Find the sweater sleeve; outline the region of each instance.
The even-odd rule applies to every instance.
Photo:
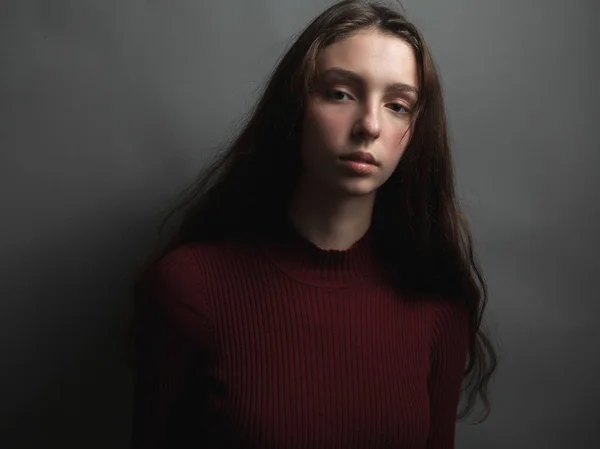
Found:
[[[454,449],[455,431],[458,405],[468,350],[468,316],[466,306],[455,302],[445,301],[437,304],[433,311],[433,333],[431,355],[431,366],[428,381],[428,387],[430,399],[430,429],[428,438],[427,449]]]
[[[198,437],[201,427],[203,380],[211,332],[206,305],[201,291],[199,267],[191,250],[183,246],[172,251],[151,268],[140,284],[136,296],[135,364],[132,439],[132,449],[183,448],[187,432],[192,432]]]

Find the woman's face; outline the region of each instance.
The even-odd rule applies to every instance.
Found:
[[[362,30],[347,38],[331,45],[321,51],[317,60],[318,77],[316,81],[315,92],[308,100],[303,124],[301,152],[307,177],[325,188],[332,188],[343,195],[356,196],[373,194],[392,175],[411,137],[411,114],[417,99],[418,79],[416,63],[412,47],[400,38],[372,30]],[[374,163],[369,164],[349,161],[345,157],[357,152],[367,152],[373,157]]]

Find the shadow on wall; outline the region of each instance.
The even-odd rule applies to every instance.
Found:
[[[131,408],[131,386],[129,382],[128,369],[124,360],[119,361],[119,357],[114,350],[110,351],[104,350],[81,356],[76,360],[64,364],[67,370],[47,383],[40,393],[27,405],[27,409],[20,413],[10,421],[8,430],[4,432],[3,447],[13,449],[28,449],[48,447],[104,449],[109,448],[127,448],[129,440]],[[39,376],[44,377],[44,373],[40,371]]]
[[[123,222],[103,234],[105,239],[114,243],[95,242],[92,249],[89,240],[75,241],[71,238],[62,245],[31,245],[37,252],[21,254],[22,259],[38,266],[33,273],[43,273],[32,278],[31,269],[23,270],[25,278],[11,280],[15,294],[21,296],[19,303],[34,305],[26,312],[28,318],[21,336],[11,342],[11,370],[3,382],[8,391],[3,397],[3,416],[1,420],[2,448],[23,449],[48,447],[101,449],[129,447],[132,391],[131,373],[126,351],[127,333],[131,311],[128,293],[128,277],[146,255],[151,243],[150,234],[155,217],[146,217],[144,226],[130,225],[127,232],[123,232]],[[78,234],[97,229],[98,222],[76,226]],[[46,238],[45,242],[66,241]],[[66,255],[67,248],[77,248]],[[129,243],[119,247],[122,240]]]

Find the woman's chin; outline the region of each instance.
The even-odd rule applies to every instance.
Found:
[[[362,179],[356,179],[344,180],[339,183],[338,189],[343,193],[349,196],[355,197],[370,196],[374,196],[377,190],[378,186],[372,178],[364,178]]]

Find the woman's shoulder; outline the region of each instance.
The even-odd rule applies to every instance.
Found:
[[[232,266],[238,265],[242,260],[249,257],[253,258],[256,253],[256,247],[247,241],[230,239],[214,241],[190,242],[178,245],[165,253],[161,258],[154,263],[148,273],[154,278],[170,279],[174,277],[181,282],[187,278],[195,280],[215,272],[227,270]]]
[[[241,242],[236,242],[228,240],[215,241],[191,242],[176,246],[164,254],[154,265],[154,270],[167,271],[187,269],[202,270],[212,268],[220,264],[225,263],[249,250],[248,245]]]
[[[218,241],[185,243],[173,248],[167,252],[147,271],[141,284],[141,292],[147,292],[159,302],[165,310],[194,310],[196,315],[204,316],[212,314],[227,295],[223,293],[230,288],[235,288],[236,281],[248,275],[256,264],[256,252],[252,244],[228,240]]]
[[[139,285],[140,290],[143,294],[148,293],[157,298],[168,299],[168,303],[184,303],[189,304],[198,302],[199,293],[203,293],[202,297],[209,296],[210,287],[221,273],[227,273],[229,266],[234,266],[236,258],[246,249],[230,241],[220,241],[218,242],[197,242],[181,244],[169,250],[151,265],[143,276]]]

